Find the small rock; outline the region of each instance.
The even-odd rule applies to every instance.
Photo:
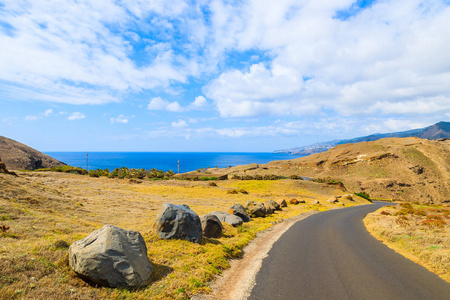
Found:
[[[235,215],[222,211],[212,211],[214,212],[209,213],[214,215],[222,222],[224,222],[229,224],[235,227],[242,225],[243,221],[242,218],[239,217]]]
[[[287,204],[285,200],[283,199],[280,204],[281,207],[287,207]]]
[[[299,204],[299,201],[296,199],[294,198],[289,201],[291,205],[292,204],[295,205]]]
[[[334,197],[330,197],[327,201],[329,203],[333,204],[339,201],[338,200],[337,198],[333,196]]]
[[[344,194],[342,197],[343,199],[351,201],[354,201],[353,196],[352,194]]]
[[[248,212],[251,217],[264,217],[266,214],[266,208],[263,203],[259,203],[252,201],[247,201],[245,205],[244,206]]]
[[[202,216],[200,216],[201,223],[202,227],[202,233],[204,237],[211,238],[220,238],[222,234],[223,228],[221,222],[217,216],[213,214],[209,213]]]
[[[175,205],[168,203],[164,203],[163,206],[156,216],[156,220],[154,224],[154,231],[161,239],[177,239],[188,240],[197,243],[201,243],[202,239],[202,228],[199,216],[186,205]]]
[[[229,213],[235,215],[239,217],[244,221],[242,222],[247,222],[251,221],[251,219],[243,205],[239,204],[235,204],[230,208]]]
[[[317,200],[315,200],[311,202],[313,203],[311,204],[316,205],[321,203]]]
[[[149,282],[153,271],[152,267],[147,255],[147,248],[143,238],[139,232],[131,231],[110,225],[106,225],[100,229],[95,231],[85,238],[72,244],[69,249],[69,263],[74,272],[84,279],[95,284],[108,287],[137,288]]]
[[[273,206],[275,210],[282,211],[282,209],[280,205],[280,204],[277,203],[277,202],[273,200],[269,200],[268,203],[269,203]]]
[[[273,214],[275,210],[275,209],[272,204],[268,203],[270,202],[265,202],[267,203],[264,203],[264,205],[266,209],[266,214]]]

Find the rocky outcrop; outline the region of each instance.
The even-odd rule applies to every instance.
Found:
[[[287,204],[285,200],[283,199],[280,204],[281,207],[284,208],[282,207],[287,207]]]
[[[48,168],[65,165],[65,163],[59,161],[30,147],[29,147],[14,140],[1,136],[0,137],[0,151],[2,160],[6,166],[10,170],[32,170],[42,168]]]
[[[245,207],[251,217],[264,217],[266,214],[266,208],[264,204],[263,203],[259,203],[252,201],[247,201],[244,207]]]
[[[209,213],[214,215],[222,222],[224,222],[229,224],[235,227],[239,226],[243,224],[243,219],[235,215],[222,211],[212,211],[214,212]]]
[[[82,278],[95,284],[108,287],[135,288],[139,287],[147,283],[151,280],[153,270],[147,255],[147,249],[144,240],[139,232],[131,231],[110,225],[106,225],[100,229],[95,231],[85,238],[72,244],[69,249],[69,263],[74,272]]]
[[[215,215],[210,213],[200,217],[202,229],[202,233],[204,237],[211,238],[220,238],[222,234],[223,228],[222,224],[218,217]]]
[[[235,204],[230,208],[229,213],[235,215],[239,217],[244,221],[242,222],[247,222],[251,221],[251,219],[243,205],[239,204]]]
[[[202,239],[202,228],[199,216],[186,205],[175,205],[168,203],[164,203],[161,209],[158,213],[154,225],[154,231],[161,239],[179,239],[186,240],[197,243],[201,243]]]

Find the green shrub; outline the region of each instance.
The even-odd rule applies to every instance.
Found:
[[[369,201],[373,201],[370,199],[370,195],[368,193],[364,192],[358,192],[360,193],[355,193],[355,195],[363,198]]]

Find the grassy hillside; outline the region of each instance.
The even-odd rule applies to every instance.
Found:
[[[441,203],[450,201],[450,139],[436,140],[428,140],[416,138],[385,138],[377,141],[338,145],[326,152],[286,161],[277,161],[262,165],[243,166],[236,168],[217,170],[210,170],[212,174],[225,173],[229,176],[262,176],[270,174],[288,176],[308,176],[336,182],[342,181],[346,188],[353,192],[367,192],[372,198],[393,199],[414,202]]]
[[[217,186],[211,186],[209,182],[197,181],[164,180],[136,182],[128,179],[93,178],[88,176],[51,172],[18,172],[19,177],[0,173],[0,226],[10,227],[0,234],[0,299],[161,299],[185,299],[196,293],[208,291],[208,283],[218,274],[228,267],[228,258],[239,257],[242,249],[257,233],[288,217],[312,210],[323,210],[340,206],[325,202],[332,195],[342,195],[344,191],[325,184],[295,180],[259,181],[243,181],[237,180],[217,181]],[[126,229],[138,231],[142,234],[147,245],[149,258],[155,270],[153,283],[136,291],[94,287],[79,279],[68,265],[68,246],[106,224],[112,224]],[[152,226],[157,212],[164,202],[189,205],[199,215],[216,210],[228,210],[231,205],[249,200],[261,201],[288,199],[294,198],[306,200],[306,204],[294,205],[266,218],[258,218],[237,228],[225,225],[224,235],[218,239],[207,239],[200,245],[184,241],[160,240],[152,233]],[[348,206],[369,202],[357,197],[355,202],[341,200]],[[248,194],[229,194],[232,189],[244,189]],[[318,200],[325,205],[311,205],[313,200]]]

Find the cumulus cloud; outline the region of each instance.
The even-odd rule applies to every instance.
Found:
[[[152,99],[147,109],[180,112],[205,109],[210,101],[222,117],[285,116],[303,116],[335,113],[346,116],[367,115],[427,115],[448,112],[450,104],[450,8],[448,0],[396,0],[374,1],[369,5],[361,6],[368,1],[342,0],[282,0],[278,1],[262,0],[193,2],[172,0],[162,1],[81,1],[3,0],[0,33],[2,48],[0,55],[0,95],[1,99],[42,101],[76,104],[102,104],[118,101],[151,91],[180,96],[180,100],[170,102],[159,97]],[[200,87],[206,98],[198,95],[193,102],[185,98],[184,91]]]
[[[115,118],[113,117],[110,118],[110,123],[113,124],[117,123],[122,124],[127,124],[129,122],[129,118],[125,116],[122,114],[119,115],[119,116]]]
[[[161,98],[162,97],[156,97],[152,99],[151,100],[147,107],[147,109],[152,110],[166,110],[172,112],[180,112],[185,110],[180,106],[181,105],[177,102],[170,102]]]
[[[163,110],[173,112],[184,112],[194,110],[200,110],[207,105],[207,100],[202,96],[197,96],[193,102],[186,106],[181,106],[179,102],[175,101],[174,102],[170,102],[160,97],[156,97],[152,98],[147,106],[147,110]]]
[[[193,102],[192,102],[191,106],[194,108],[200,108],[204,107],[207,103],[207,100],[202,96],[197,96]]]
[[[241,69],[225,71],[204,88],[205,95],[214,100],[218,110],[223,117],[255,116],[267,114],[278,115],[301,115],[331,110],[344,115],[371,114],[431,114],[448,110],[450,103],[450,86],[445,83],[450,81],[450,27],[450,7],[446,1],[378,1],[367,7],[357,8],[354,1],[305,1],[302,6],[295,6],[296,1],[285,0],[275,3],[247,0],[239,10],[224,10],[222,14],[234,14],[246,18],[239,29],[222,27],[231,36],[236,36],[235,43],[228,45],[240,49],[257,49],[271,53],[273,58],[265,66],[256,63],[249,70]],[[275,108],[283,105],[283,110]]]
[[[79,112],[76,112],[72,113],[68,118],[67,116],[67,120],[74,121],[74,120],[78,120],[85,119],[86,117],[83,113]]]

